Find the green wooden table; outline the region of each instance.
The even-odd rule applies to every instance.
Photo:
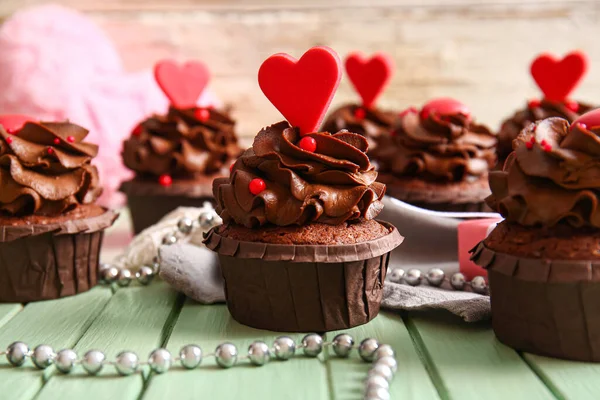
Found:
[[[348,330],[358,341],[368,336],[393,346],[400,366],[391,387],[392,399],[486,399],[600,399],[600,365],[562,361],[515,352],[497,341],[488,323],[465,323],[443,312],[411,313],[401,314],[384,312],[367,325]],[[12,341],[21,340],[32,346],[43,343],[51,345],[54,349],[73,348],[80,354],[90,349],[103,350],[111,360],[120,350],[132,350],[144,360],[152,349],[163,346],[176,354],[184,344],[196,343],[208,354],[222,341],[232,341],[243,352],[252,341],[259,339],[270,342],[280,334],[244,327],[233,320],[224,305],[201,305],[188,300],[168,287],[165,283],[158,281],[147,287],[98,287],[87,293],[65,299],[21,305],[17,304],[0,304],[0,348],[6,348]],[[334,399],[360,399],[363,380],[369,367],[354,354],[348,359],[339,359],[326,351],[316,359],[299,356],[285,362],[273,361],[262,367],[253,367],[246,362],[225,371],[215,366],[214,359],[206,359],[198,369],[189,371],[175,366],[165,375],[150,374],[147,368],[131,376],[119,378],[111,367],[106,367],[99,377],[88,377],[79,365],[71,375],[59,374],[54,367],[39,372],[29,361],[21,368],[11,367],[3,356],[0,362],[0,399],[38,400],[53,399]],[[336,332],[326,333],[326,339],[332,339]],[[302,335],[290,335],[299,341]],[[111,235],[118,235],[118,226]]]

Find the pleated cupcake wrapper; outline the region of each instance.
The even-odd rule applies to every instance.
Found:
[[[205,245],[219,254],[221,268],[225,282],[225,289],[228,307],[233,317],[242,324],[261,329],[290,332],[304,332],[311,331],[322,332],[348,328],[366,323],[378,314],[383,292],[383,286],[391,251],[403,242],[403,238],[391,224],[379,221],[391,230],[390,234],[368,242],[349,245],[282,245],[239,241],[221,236],[213,229],[206,234]]]
[[[553,260],[522,258],[495,252],[487,247],[481,242],[472,251],[472,260],[477,264],[487,269],[490,284],[493,328],[500,341],[518,350],[549,356],[574,360],[600,362],[600,314],[598,310],[600,302],[600,260]]]
[[[97,284],[97,271],[104,230],[113,224],[118,215],[112,211],[107,211],[100,216],[50,225],[31,225],[27,231],[22,227],[1,226],[3,240],[0,243],[0,302],[27,302],[59,298],[87,291]]]
[[[205,202],[210,202],[214,205],[211,182],[207,180],[206,184],[200,184],[196,185],[188,184],[174,184],[166,187],[154,182],[148,182],[132,180],[131,181],[123,182],[119,190],[127,195],[128,207],[130,211],[133,228],[135,234],[139,233],[145,229],[157,223],[165,215],[179,207],[202,207]]]

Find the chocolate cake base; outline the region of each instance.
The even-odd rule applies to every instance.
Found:
[[[448,182],[431,182],[416,178],[398,177],[384,173],[379,173],[378,181],[386,184],[386,194],[400,200],[418,207],[435,211],[458,212],[478,212],[491,211],[485,202],[485,198],[491,194],[488,183],[487,174],[474,181]]]
[[[119,190],[127,195],[127,201],[131,216],[134,233],[137,234],[156,223],[165,215],[179,207],[200,207],[207,201],[214,205],[214,199],[212,193],[212,181],[216,175],[203,177],[193,180],[184,180],[174,181],[172,185],[166,187],[159,184],[155,181],[136,179],[122,183]]]
[[[600,362],[600,319],[597,311],[600,300],[600,259],[596,256],[600,249],[597,244],[595,250],[588,246],[588,258],[559,259],[547,258],[543,254],[564,254],[550,252],[519,256],[502,252],[517,248],[522,255],[528,246],[535,253],[539,247],[535,244],[551,240],[542,232],[534,228],[530,234],[514,230],[503,223],[490,236],[489,244],[498,248],[492,249],[488,244],[488,240],[480,243],[472,252],[472,261],[487,269],[491,295],[492,323],[495,334],[501,342],[518,350],[548,356],[572,360]],[[498,240],[508,231],[514,231],[517,238],[512,238],[510,244]],[[555,244],[567,243],[566,237],[556,239]],[[521,246],[517,245],[519,238],[524,239]],[[584,255],[577,251],[573,256]]]
[[[219,226],[208,232],[205,239],[206,246],[218,253],[224,280],[228,308],[233,318],[243,324],[260,329],[290,332],[322,332],[349,328],[369,322],[378,314],[383,292],[383,286],[391,251],[404,240],[393,226],[385,222],[379,222],[387,232],[384,236],[363,243],[336,245],[311,245],[275,244],[243,241],[219,235]]]
[[[104,210],[101,214],[79,219],[66,220],[64,215],[55,219],[45,217],[45,223],[29,223],[6,225],[0,225],[0,302],[18,302],[23,303],[64,297],[87,291],[97,284],[99,257],[104,231],[118,218],[116,213]]]

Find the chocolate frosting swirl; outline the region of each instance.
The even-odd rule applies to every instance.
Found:
[[[387,135],[395,128],[398,118],[396,113],[392,112],[382,111],[378,109],[367,109],[355,104],[348,104],[337,109],[330,114],[323,125],[322,130],[326,132],[337,132],[344,129],[364,136],[368,139],[371,151],[377,142],[372,141],[382,135]],[[364,118],[357,117],[355,113],[360,109],[364,110]]]
[[[206,121],[201,120],[196,116],[197,108],[179,109],[171,107],[166,115],[155,115],[141,123],[132,136],[124,142],[123,159],[126,166],[141,176],[159,176],[165,174],[175,178],[189,179],[199,175],[208,175],[220,172],[225,172],[232,160],[241,153],[234,130],[234,121],[225,114],[213,109],[205,109],[210,114]]]
[[[55,216],[73,209],[79,205],[93,203],[103,191],[99,185],[97,168],[89,163],[97,155],[98,146],[83,142],[88,133],[86,129],[68,122],[55,123],[45,122],[36,123],[28,122],[15,134],[9,134],[0,126],[0,213],[12,216],[38,215]]]
[[[567,120],[555,117],[544,120],[529,126],[518,136],[514,143],[515,150],[508,158],[503,171],[496,171],[490,174],[490,183],[492,194],[487,200],[488,204],[503,215],[508,221],[527,226],[545,226],[550,227],[560,223],[565,223],[575,227],[591,227],[600,228],[600,128],[589,130],[576,123],[571,128]]]
[[[524,128],[536,121],[552,117],[560,117],[572,122],[581,115],[595,108],[588,104],[582,103],[578,103],[577,111],[575,112],[564,103],[558,102],[552,102],[544,99],[538,104],[528,104],[526,108],[518,111],[512,116],[504,121],[498,133],[498,143],[497,152],[500,160],[505,160],[513,150],[513,142]]]
[[[232,222],[254,228],[269,224],[280,226],[299,225],[316,222],[334,225],[357,220],[361,218],[372,219],[378,215],[383,206],[381,200],[385,193],[385,185],[375,181],[378,175],[366,154],[368,147],[366,139],[360,135],[344,131],[335,134],[325,133],[306,134],[317,142],[317,150],[313,153],[304,150],[297,145],[300,138],[299,132],[284,121],[263,129],[257,135],[252,146],[235,163],[230,177],[214,179],[213,190],[217,203],[217,209],[225,223]],[[249,190],[249,183],[257,177],[266,182],[266,189],[254,196]]]
[[[424,119],[416,112],[406,112],[401,118],[398,129],[390,135],[380,136],[377,147],[370,156],[378,163],[380,173],[388,173],[400,177],[416,177],[427,181],[440,182],[456,182],[478,178],[485,175],[495,162],[495,153],[496,137],[484,126],[473,123],[468,115],[459,114],[440,116],[433,114]]]

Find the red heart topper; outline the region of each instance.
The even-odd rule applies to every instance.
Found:
[[[388,84],[392,76],[394,67],[394,63],[390,56],[383,53],[374,54],[370,59],[366,59],[361,53],[356,52],[348,55],[345,62],[346,71],[350,80],[361,98],[365,108],[371,108]]]
[[[204,90],[210,78],[210,74],[208,69],[204,63],[197,61],[190,61],[182,65],[177,64],[174,60],[164,60],[157,63],[154,68],[154,75],[158,84],[169,100],[172,105],[178,108],[191,108],[196,106],[198,99]]]
[[[318,46],[311,48],[298,60],[287,54],[281,53],[273,55],[263,62],[258,73],[258,80],[260,88],[273,105],[278,109],[291,125],[299,128],[302,134],[314,132],[318,129],[330,104],[341,79],[342,73],[341,62],[337,54],[331,48]]]
[[[543,54],[537,57],[530,66],[531,74],[538,86],[544,94],[545,98],[551,101],[560,102],[564,102],[582,79],[588,68],[588,60],[586,54],[580,51],[575,51],[567,54],[561,61],[550,54]]]
[[[32,118],[27,116],[21,115],[0,115],[0,125],[3,126],[7,133],[16,133],[22,128],[25,123],[36,121]]]

